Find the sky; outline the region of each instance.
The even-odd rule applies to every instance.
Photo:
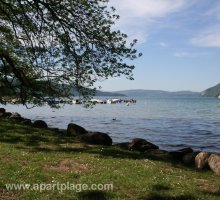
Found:
[[[120,19],[116,23],[115,28],[129,35],[129,40],[138,39],[138,43],[135,47],[138,51],[143,53],[142,57],[131,62],[135,65],[134,75],[135,81],[130,81],[125,78],[116,78],[103,81],[97,84],[102,86],[102,90],[107,91],[115,91],[131,89],[145,89],[175,91],[187,90],[194,91],[202,91],[220,82],[220,0],[110,0],[110,4],[116,8],[116,13],[120,15]]]

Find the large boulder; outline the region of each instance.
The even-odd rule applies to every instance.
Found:
[[[47,123],[42,120],[37,120],[33,123],[33,127],[40,128],[48,128],[48,127]]]
[[[207,152],[200,152],[195,158],[195,165],[197,169],[203,169],[208,167],[208,161],[210,154]]]
[[[131,143],[129,145],[129,150],[134,150],[142,152],[146,151],[150,149],[159,149],[159,147],[158,146],[151,143],[144,139],[138,138],[134,138],[136,139],[133,139]]]
[[[111,146],[112,144],[112,140],[110,136],[108,134],[99,132],[89,132],[89,133],[82,135],[81,138],[82,141],[90,144],[102,145]]]
[[[88,131],[82,127],[76,124],[70,123],[68,126],[67,131],[67,135],[70,136],[78,136],[88,133]]]
[[[183,158],[186,154],[193,153],[193,149],[188,147],[189,148],[185,148],[174,151],[169,152],[169,153],[174,159],[182,161]]]
[[[5,113],[6,111],[4,108],[0,108],[0,113]]]
[[[211,154],[211,155],[208,160],[208,164],[209,166],[212,170],[213,171],[214,171],[216,175],[220,176],[220,156],[215,154]]]

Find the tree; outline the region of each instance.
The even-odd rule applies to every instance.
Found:
[[[134,48],[135,40],[128,45],[126,41],[127,35],[118,31],[114,31],[112,27],[119,16],[115,14],[115,8],[108,8],[108,0],[7,0],[0,0],[0,88],[1,94],[6,90],[11,95],[18,98],[24,105],[27,101],[35,99],[38,103],[47,97],[56,98],[69,97],[72,95],[71,90],[74,86],[85,97],[92,94],[95,90],[94,84],[97,80],[124,75],[129,79],[133,79],[132,75],[133,65],[126,64],[128,60],[132,60],[140,56]]]

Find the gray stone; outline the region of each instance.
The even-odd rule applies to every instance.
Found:
[[[159,149],[159,147],[158,146],[151,143],[144,139],[138,138],[134,138],[136,139],[133,139],[131,143],[129,145],[129,150],[134,150],[142,152],[146,151],[150,149]]]
[[[220,156],[215,154],[211,154],[211,155],[208,160],[208,164],[210,168],[213,172],[215,172],[216,175],[220,176]]]
[[[68,126],[67,131],[67,135],[70,136],[78,136],[88,133],[88,131],[82,127],[76,124],[70,123]]]
[[[99,132],[90,132],[81,136],[81,140],[84,142],[91,144],[103,145],[110,146],[112,145],[112,140],[110,136],[108,134]]]

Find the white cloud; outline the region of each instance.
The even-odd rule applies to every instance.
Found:
[[[160,45],[162,47],[167,47],[167,44],[164,42],[160,42],[159,46]]]
[[[131,36],[138,36],[137,39],[142,43],[147,41],[147,36],[149,31],[152,29],[148,26],[154,24],[159,21],[162,17],[166,17],[168,15],[172,13],[177,12],[182,9],[190,5],[188,4],[196,0],[139,0],[110,0],[110,5],[116,7],[116,13],[120,15],[120,18],[118,22],[116,22],[116,28],[118,28],[124,32]]]
[[[203,32],[199,34],[199,35],[195,37],[191,40],[192,44],[197,45],[195,46],[208,47],[215,47],[220,48],[220,27],[216,28],[217,27],[212,28],[212,27],[206,30],[202,31]]]
[[[122,14],[127,16],[138,17],[161,17],[173,12],[177,11],[184,6],[185,6],[188,1],[189,0],[137,0],[139,1],[131,0],[110,0],[111,4],[114,5],[117,10]]]

